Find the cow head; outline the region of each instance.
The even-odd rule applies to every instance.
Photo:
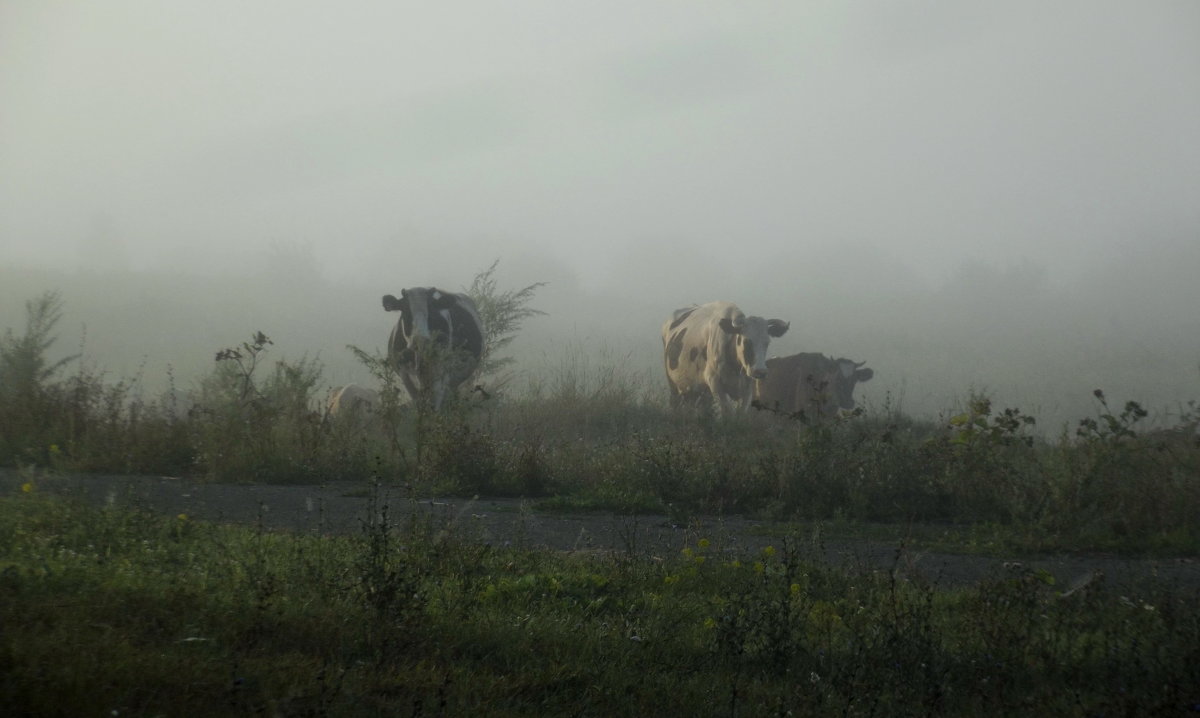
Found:
[[[424,288],[402,289],[400,299],[392,295],[385,295],[382,299],[383,308],[387,311],[399,311],[401,316],[398,324],[404,348],[393,345],[395,352],[393,359],[398,363],[403,364],[413,361],[415,351],[424,344],[440,341],[444,342],[445,338],[439,328],[445,324],[446,313],[458,303],[455,295],[443,292],[434,287]]]
[[[771,338],[784,335],[791,324],[778,319],[765,319],[755,316],[746,316],[740,312],[731,317],[724,317],[719,320],[719,326],[725,332],[735,337],[737,359],[747,377],[760,380],[765,378],[767,374],[766,357]]]
[[[833,391],[834,409],[840,409],[844,411],[852,411],[856,406],[853,394],[856,384],[870,380],[873,376],[873,370],[869,368],[862,368],[865,362],[856,362],[844,358],[840,358],[835,361],[835,370],[830,378]]]

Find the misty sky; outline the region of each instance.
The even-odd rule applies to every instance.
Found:
[[[194,2],[6,0],[0,4],[0,268],[219,274],[246,266],[315,266],[320,279],[363,293],[353,300],[375,312],[379,294],[418,284],[460,288],[497,257],[513,283],[551,280],[545,301],[568,289],[629,296],[655,318],[687,303],[722,299],[757,302],[751,312],[792,319],[796,341],[854,320],[821,318],[843,304],[875,315],[836,340],[881,362],[905,347],[873,345],[863,337],[897,324],[897,300],[919,287],[944,296],[955,317],[919,316],[952,331],[984,322],[1009,286],[1054,303],[1089,282],[1136,283],[1122,295],[1148,301],[1138,316],[1108,313],[1093,326],[1143,326],[1146,318],[1196,313],[1200,244],[1200,2],[1043,2],[699,2],[303,2],[275,0]],[[658,342],[657,319],[628,331]],[[963,298],[989,282],[998,286],[975,306]],[[1037,312],[1019,303],[1005,315],[1022,321]]]
[[[970,259],[1005,262],[1026,258],[1064,268],[1137,236],[1195,235],[1200,220],[1200,4],[1193,2],[669,2],[353,3],[241,2],[163,3],[110,0],[94,3],[8,0],[0,9],[0,261],[72,267],[105,261],[135,269],[183,264],[218,268],[274,241],[307,244],[332,275],[353,274],[382,261],[404,262],[403,242],[447,240],[490,254],[546,252],[589,282],[612,281],[632,258],[668,264],[679,253],[749,271],[765,256],[844,243],[879,247],[926,276]]]

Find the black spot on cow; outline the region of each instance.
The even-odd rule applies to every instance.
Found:
[[[679,358],[683,348],[683,340],[688,330],[684,329],[672,334],[666,348],[668,364],[671,369],[678,368]]]
[[[439,333],[442,337],[453,336],[452,349],[468,352],[475,356],[482,355],[483,339],[481,329],[467,309],[460,305],[454,295],[442,293],[435,289],[432,293],[432,312],[429,316],[429,328],[432,333]],[[449,322],[442,314],[443,310],[449,314]]]
[[[695,307],[677,311],[673,320],[669,326],[669,330],[674,330],[690,316],[695,311]]]

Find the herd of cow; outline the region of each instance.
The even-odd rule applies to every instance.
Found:
[[[771,338],[786,334],[789,322],[747,315],[732,302],[720,301],[678,309],[662,326],[665,368],[673,405],[698,407],[715,401],[723,414],[746,410],[750,405],[797,417],[826,418],[855,409],[854,386],[871,379],[874,372],[859,362],[809,352],[767,359]],[[465,294],[420,287],[402,290],[400,299],[388,294],[381,299],[385,310],[401,313],[388,340],[388,360],[413,402],[426,402],[435,410],[478,369],[485,347],[484,326],[475,303]],[[327,403],[330,415],[372,408],[378,401],[378,392],[353,384],[331,390]]]

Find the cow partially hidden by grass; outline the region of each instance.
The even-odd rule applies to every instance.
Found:
[[[673,406],[715,399],[725,414],[748,407],[753,393],[753,381],[767,376],[766,354],[772,337],[780,337],[788,331],[789,323],[782,320],[748,316],[736,305],[730,302],[712,302],[677,310],[663,326],[664,360]]]
[[[834,358],[818,353],[801,353],[767,360],[767,377],[755,381],[755,398],[758,405],[766,409],[813,419],[837,417],[839,413],[853,411],[857,405],[852,394],[858,383],[869,381],[875,372],[869,368],[863,368],[864,362],[857,362],[844,358]]]
[[[415,404],[439,410],[447,396],[474,373],[480,364],[484,347],[484,326],[473,300],[465,294],[446,292],[433,287],[401,289],[401,298],[386,294],[382,300],[385,311],[399,311],[400,315],[390,335],[388,346],[388,359]]]
[[[350,384],[331,389],[327,397],[327,413],[330,417],[365,416],[375,413],[378,409],[380,404],[380,396],[378,391],[355,384]]]

